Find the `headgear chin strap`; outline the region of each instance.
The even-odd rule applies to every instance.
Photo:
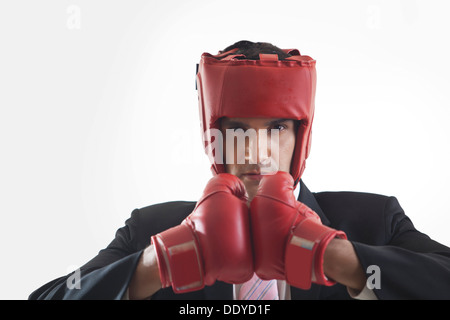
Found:
[[[302,56],[297,49],[282,50],[292,56],[280,61],[277,54],[260,54],[260,60],[246,60],[243,54],[232,54],[238,50],[236,48],[226,52],[213,55],[203,52],[197,71],[197,85],[199,101],[200,118],[205,150],[211,160],[213,174],[226,172],[224,164],[216,163],[210,153],[210,146],[212,142],[211,129],[220,129],[220,118],[225,117],[231,117],[280,118],[298,120],[300,121],[297,134],[295,148],[291,166],[291,173],[297,186],[305,167],[305,162],[310,150],[312,121],[313,123],[316,80],[315,60],[308,56]]]

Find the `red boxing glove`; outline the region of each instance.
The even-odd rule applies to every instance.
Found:
[[[180,225],[167,230],[152,237],[151,240],[156,252],[162,286],[163,288],[171,286],[176,293],[188,292],[198,290],[207,285],[212,285],[217,280],[229,283],[242,283],[249,280],[253,273],[253,262],[251,244],[249,216],[247,204],[247,197],[244,184],[235,176],[225,173],[214,176],[208,183],[201,198],[193,211]]]
[[[312,282],[324,285],[332,285],[336,283],[326,278],[323,271],[323,256],[328,243],[335,237],[346,239],[346,234],[323,225],[315,212],[302,203],[297,201],[293,193],[294,180],[288,172],[279,172],[273,175],[266,176],[261,180],[257,193],[251,203],[250,210],[253,236],[255,272],[262,280],[277,279],[286,280],[289,284],[302,289],[309,289]]]

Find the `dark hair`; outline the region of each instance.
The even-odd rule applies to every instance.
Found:
[[[226,52],[235,48],[238,48],[238,50],[232,54],[242,54],[246,57],[241,59],[255,60],[259,60],[259,53],[266,54],[277,54],[279,60],[284,60],[292,55],[286,53],[281,49],[275,46],[270,43],[262,42],[254,42],[243,40],[235,43],[229,46],[220,52]]]

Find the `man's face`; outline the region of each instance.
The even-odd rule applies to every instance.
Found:
[[[290,172],[290,168],[296,141],[296,124],[294,120],[288,119],[264,118],[223,118],[221,122],[221,130],[224,137],[234,132],[239,133],[244,133],[249,137],[241,140],[240,144],[238,138],[224,138],[224,154],[226,172],[237,176],[245,185],[250,201],[256,193],[260,181],[264,175],[270,174],[279,171]],[[243,155],[239,159],[239,151]]]

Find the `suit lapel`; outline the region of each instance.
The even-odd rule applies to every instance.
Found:
[[[306,205],[310,208],[317,213],[321,220],[323,225],[329,226],[330,222],[323,212],[314,196],[306,186],[303,182],[304,181],[300,180],[300,191],[299,195],[298,200]]]

